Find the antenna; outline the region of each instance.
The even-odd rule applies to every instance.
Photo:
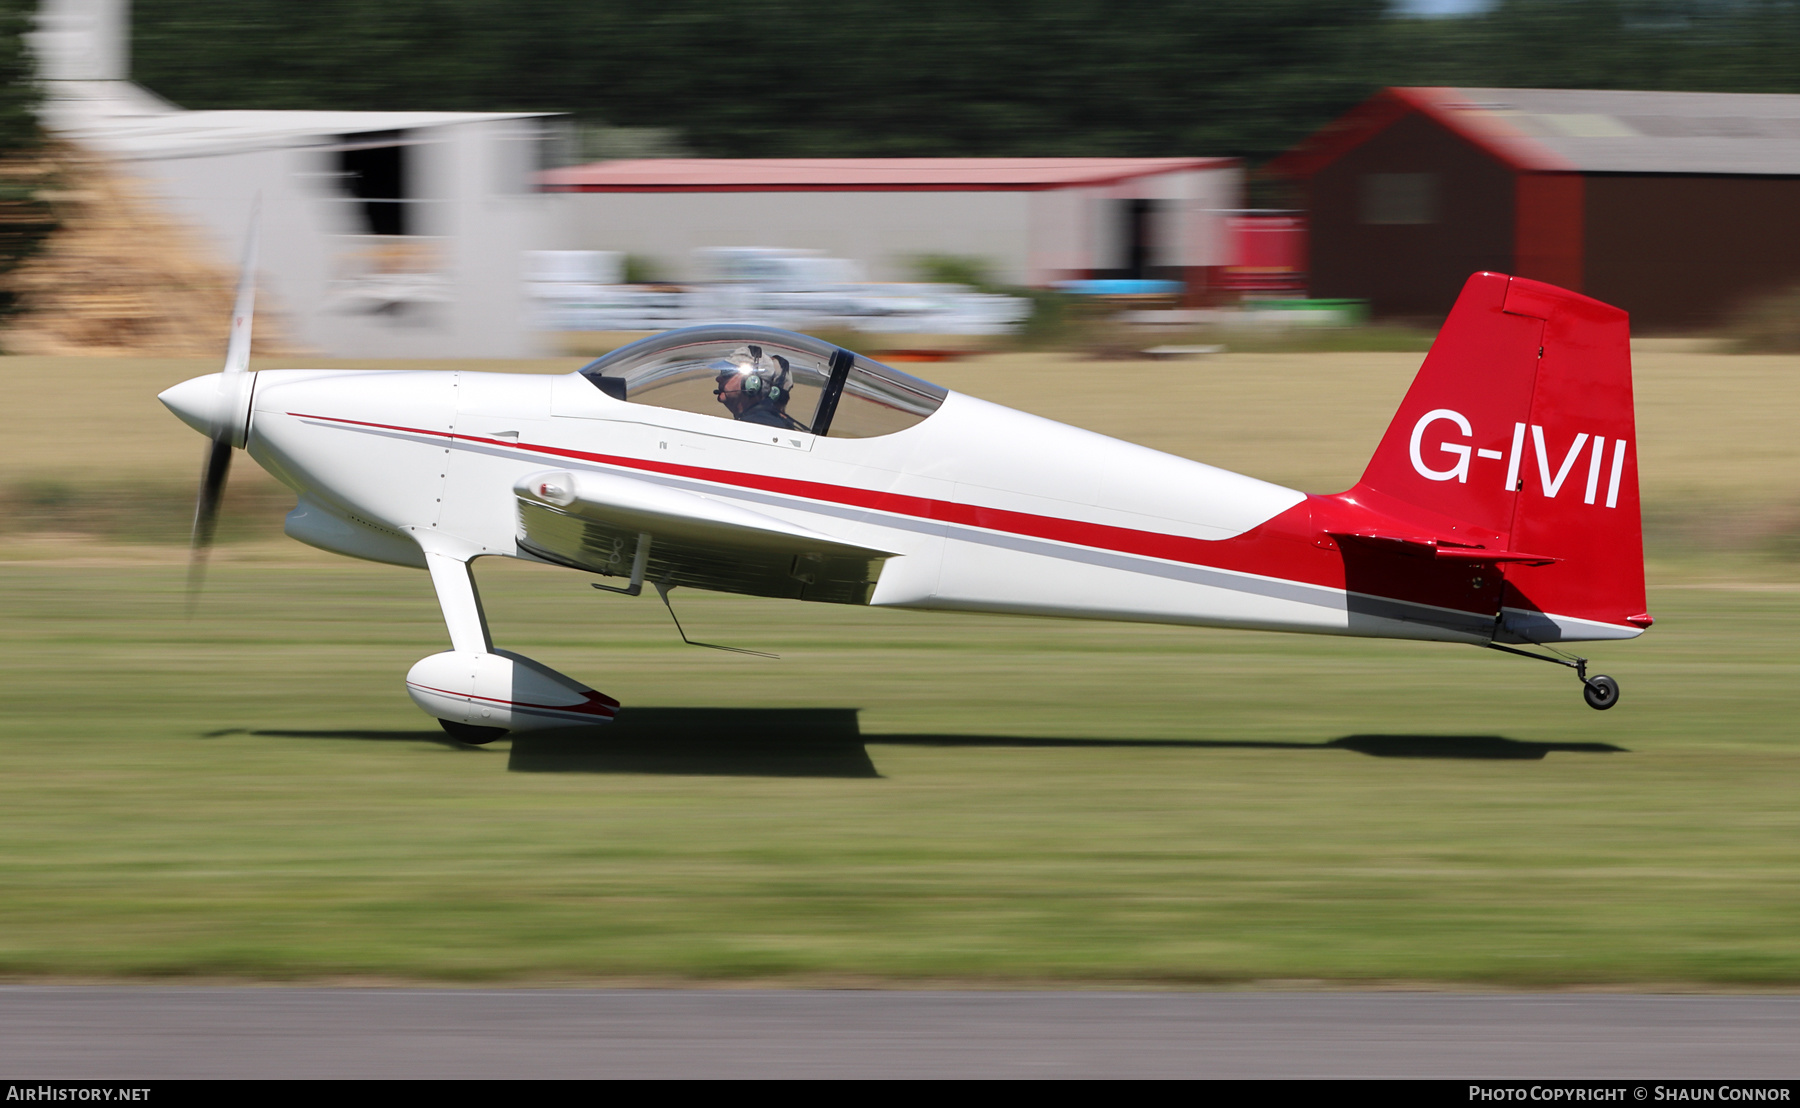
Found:
[[[669,613],[684,643],[694,646],[779,660],[779,655],[750,649],[695,641],[688,638],[669,600],[669,593],[674,586],[663,582],[652,582]]]

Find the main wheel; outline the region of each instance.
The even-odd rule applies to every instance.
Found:
[[[1610,676],[1596,675],[1585,682],[1583,694],[1587,704],[1592,708],[1598,710],[1608,710],[1618,702],[1620,692],[1618,683]]]
[[[465,744],[480,745],[488,743],[505,736],[508,732],[506,728],[488,727],[453,721],[439,718],[438,722],[449,735]]]

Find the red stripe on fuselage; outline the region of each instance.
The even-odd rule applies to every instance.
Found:
[[[1307,495],[1305,500],[1248,531],[1228,539],[1208,540],[855,487],[603,454],[546,445],[528,444],[449,432],[290,412],[293,417],[470,442],[755,490],[1098,549],[1342,590],[1348,586],[1343,555],[1313,522],[1314,507],[1328,501],[1332,519],[1364,511],[1338,497]],[[1411,559],[1396,559],[1394,573],[1356,582],[1356,591],[1462,611],[1492,614],[1486,595],[1471,596],[1468,567],[1439,565]]]

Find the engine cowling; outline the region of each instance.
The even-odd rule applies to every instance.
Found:
[[[611,723],[620,705],[617,701],[525,656],[499,650],[488,653],[444,652],[419,660],[407,674],[407,691],[419,708],[436,718],[483,727],[501,728],[516,732]]]

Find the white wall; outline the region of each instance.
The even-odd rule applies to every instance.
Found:
[[[1093,265],[1098,233],[1094,224],[1097,217],[1092,189],[1057,189],[1028,193],[1030,212],[1030,257],[1025,284],[1040,287],[1084,275]]]
[[[327,272],[327,241],[338,228],[329,218],[339,213],[314,199],[320,155],[296,149],[276,149],[215,156],[131,161],[123,166],[147,182],[176,219],[200,233],[199,249],[209,253],[212,260],[233,275],[241,257],[254,197],[260,192],[262,200],[258,272],[259,314],[280,311],[282,328],[295,344],[333,354],[313,324],[311,306],[321,298]],[[229,321],[219,322],[221,343]]]
[[[129,0],[42,0],[37,9],[34,29],[27,33],[27,39],[37,57],[39,79],[47,81],[87,81],[126,80],[129,76]]]
[[[1029,264],[1029,193],[995,192],[792,192],[584,193],[556,194],[567,236],[561,248],[619,251],[653,258],[671,280],[701,280],[693,256],[694,249],[724,246],[764,246],[809,249],[859,261],[872,281],[912,280],[910,259],[923,254],[979,255],[993,260],[1003,281],[1024,282]]]
[[[1234,166],[1212,171],[1173,175],[1177,177],[1183,222],[1175,234],[1183,254],[1175,265],[1216,267],[1230,264],[1230,245],[1227,229],[1228,212],[1244,207],[1244,176],[1241,168]]]
[[[542,353],[542,339],[532,328],[522,284],[524,251],[560,246],[550,197],[528,192],[526,167],[514,164],[527,146],[518,129],[531,121],[497,120],[416,129],[409,134],[426,140],[409,149],[409,190],[422,198],[414,207],[421,234],[382,240],[358,235],[358,214],[335,186],[336,154],[324,144],[190,157],[138,159],[125,165],[149,181],[176,215],[205,233],[219,262],[235,269],[247,226],[252,197],[261,192],[263,211],[258,285],[296,343],[325,355],[347,357],[529,357]],[[396,246],[433,255],[446,303],[409,302],[400,312],[376,314],[345,302],[342,281],[359,255]],[[222,345],[227,321],[220,320]]]
[[[1002,282],[1040,286],[1092,269],[1122,266],[1118,201],[1139,198],[1165,201],[1158,264],[1192,266],[1225,265],[1222,210],[1241,206],[1242,170],[1225,168],[1154,175],[1107,187],[1024,191],[819,191],[568,193],[556,195],[561,236],[556,248],[618,251],[652,258],[669,280],[700,281],[692,252],[703,247],[756,246],[810,249],[858,261],[873,281],[911,280],[910,259],[922,254],[976,255],[989,259]]]
[[[1120,268],[1129,263],[1125,251],[1124,207],[1121,201],[1140,199],[1158,201],[1152,229],[1158,243],[1152,263],[1159,266],[1203,267],[1228,265],[1227,211],[1242,207],[1243,174],[1240,168],[1230,166],[1216,169],[1170,173],[1138,178],[1102,189],[1087,190],[1091,203],[1087,227],[1095,268]]]

